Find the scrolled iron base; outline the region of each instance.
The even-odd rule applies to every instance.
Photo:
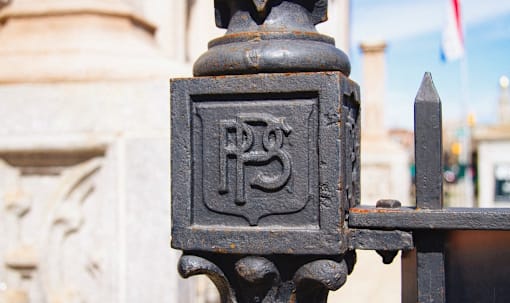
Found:
[[[178,270],[182,277],[186,278],[191,276],[203,274],[207,275],[216,286],[220,294],[221,303],[326,303],[329,291],[338,289],[346,282],[347,276],[352,271],[352,266],[349,261],[354,253],[350,252],[346,258],[316,258],[293,256],[247,256],[200,254],[185,254],[179,259]]]

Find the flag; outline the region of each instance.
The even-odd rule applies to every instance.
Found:
[[[464,53],[464,43],[461,18],[460,0],[448,0],[447,19],[445,27],[442,33],[441,54],[441,58],[444,62],[457,60],[463,57]]]

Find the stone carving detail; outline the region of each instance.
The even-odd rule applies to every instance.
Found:
[[[3,207],[0,211],[0,217],[5,217],[4,228],[10,234],[4,247],[0,246],[0,259],[5,267],[5,281],[6,285],[5,298],[22,298],[20,302],[42,302],[55,303],[59,302],[80,303],[88,302],[86,293],[80,293],[79,285],[73,285],[71,276],[76,272],[85,272],[86,268],[78,262],[73,261],[73,267],[63,263],[70,248],[66,241],[73,235],[79,233],[85,221],[84,206],[95,186],[95,177],[102,164],[102,157],[86,155],[83,159],[78,153],[76,161],[72,164],[68,163],[61,165],[54,163],[48,164],[44,162],[47,157],[41,154],[27,158],[26,163],[18,159],[11,163],[0,158],[0,174],[7,179],[1,185]]]
[[[292,164],[290,155],[282,149],[283,143],[283,137],[289,135],[292,129],[285,123],[284,118],[276,118],[268,114],[248,114],[241,115],[236,119],[220,120],[220,184],[219,189],[220,193],[228,193],[229,191],[227,171],[228,167],[227,162],[229,157],[236,157],[236,165],[235,203],[243,206],[246,202],[245,190],[246,186],[244,165],[248,163],[256,165],[263,165],[274,159],[278,160],[281,164],[282,168],[282,172],[277,176],[268,176],[263,173],[259,173],[248,182],[250,186],[266,191],[271,191],[280,190],[288,181],[291,174]],[[264,150],[253,150],[255,135],[251,124],[256,125],[261,124],[265,125],[265,129],[262,134],[262,145]]]
[[[55,194],[55,201],[53,214],[49,228],[46,253],[47,253],[48,276],[49,302],[67,302],[80,303],[85,302],[80,293],[79,289],[75,289],[75,285],[70,286],[66,284],[66,275],[68,270],[62,263],[63,256],[62,253],[66,248],[66,242],[71,235],[79,232],[85,220],[82,209],[83,205],[88,197],[92,192],[94,188],[93,176],[99,169],[101,164],[99,159],[92,159],[67,170],[62,173],[62,182]]]

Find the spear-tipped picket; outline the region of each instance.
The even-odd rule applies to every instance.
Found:
[[[431,74],[428,71],[424,76],[416,97],[414,106],[415,114],[415,153],[416,175],[416,206],[419,208],[442,208],[443,204],[442,160],[442,118],[441,101],[433,82]]]

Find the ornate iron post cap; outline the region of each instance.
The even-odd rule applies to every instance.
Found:
[[[194,66],[194,76],[203,76],[288,72],[340,71],[348,77],[351,69],[349,60],[346,54],[335,47],[333,38],[317,33],[315,25],[327,20],[327,0],[215,0],[215,7],[216,23],[218,27],[227,29],[226,35],[211,41],[209,45],[209,50],[198,59]]]

